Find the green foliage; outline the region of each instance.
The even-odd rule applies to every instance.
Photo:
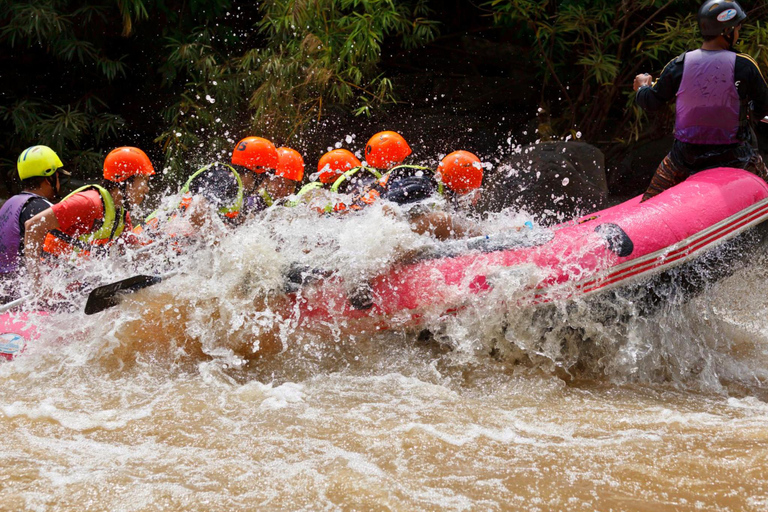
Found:
[[[255,111],[258,126],[277,127],[290,135],[297,132],[313,116],[322,116],[323,102],[341,105],[356,104],[357,114],[370,113],[372,108],[396,101],[391,81],[379,74],[378,65],[381,59],[382,45],[387,37],[396,37],[405,49],[426,43],[435,38],[437,23],[428,19],[430,12],[424,0],[394,2],[390,0],[322,0],[311,2],[303,0],[278,0],[264,4],[264,17],[259,26],[271,43],[262,56],[260,70],[264,80],[250,97],[250,105]]]
[[[91,41],[87,39],[88,25],[99,19],[104,22],[111,7],[118,7],[123,15],[124,34],[129,34],[133,19],[146,18],[147,14],[143,0],[119,0],[99,4],[76,7],[77,3],[66,0],[33,0],[29,1],[11,1],[4,3],[0,10],[0,19],[10,20],[0,31],[0,40],[7,42],[13,48],[39,46],[55,58],[69,62],[77,61],[81,64],[94,65],[109,81],[120,75],[125,75],[125,66],[121,58],[111,59]]]
[[[308,0],[265,2],[258,6],[220,0],[9,0],[0,5],[0,44],[11,50],[10,66],[23,78],[6,89],[0,112],[0,127],[7,141],[6,151],[16,154],[31,144],[45,143],[55,148],[80,177],[98,177],[100,164],[89,149],[128,143],[140,144],[134,136],[125,141],[127,123],[119,108],[132,100],[148,111],[132,115],[155,128],[150,138],[140,134],[140,139],[158,142],[166,164],[175,173],[185,172],[201,147],[208,159],[212,151],[228,152],[236,139],[253,130],[288,140],[313,119],[321,118],[330,104],[364,114],[396,99],[392,83],[379,69],[383,44],[407,48],[430,41],[436,34],[436,23],[427,19],[426,0]],[[0,163],[7,175],[13,175],[13,166]]]
[[[100,154],[117,145],[132,144],[145,148],[156,162],[163,157],[172,177],[187,172],[216,153],[225,159],[236,140],[248,134],[262,134],[288,145],[331,110],[368,116],[397,101],[397,90],[382,64],[383,57],[432,42],[438,35],[437,9],[444,6],[434,0],[273,0],[256,4],[221,0],[7,0],[0,2],[0,47],[4,52],[4,64],[18,79],[5,81],[0,104],[0,131],[6,144],[0,168],[12,175],[14,156],[28,145],[45,143],[57,150],[68,167],[82,178],[95,178],[100,172]],[[541,84],[541,136],[562,136],[580,130],[590,142],[637,139],[643,133],[645,117],[633,104],[632,81],[637,72],[649,71],[657,77],[667,60],[699,44],[694,15],[700,0],[488,0],[480,6],[490,17],[455,21],[462,31],[472,24],[494,23],[505,35],[528,48],[529,66],[537,71]],[[750,22],[743,28],[741,49],[754,56],[761,66],[768,69],[768,29],[764,22],[768,7],[765,0],[750,13]]]
[[[161,69],[165,86],[170,87],[179,82],[183,82],[180,92],[163,112],[164,128],[155,140],[161,144],[166,158],[166,166],[178,173],[184,170],[190,152],[202,147],[213,151],[231,148],[235,138],[229,131],[243,124],[241,120],[245,105],[243,98],[245,89],[253,80],[240,73],[237,67],[237,59],[230,56],[232,49],[227,43],[229,34],[211,27],[199,27],[186,36],[168,37],[166,46],[167,58]],[[226,125],[229,130],[221,128]]]
[[[71,0],[29,0],[25,1],[6,1],[0,5],[0,19],[5,21],[0,32],[0,42],[12,50],[13,59],[9,65],[20,79],[4,83],[5,100],[0,107],[0,122],[8,153],[2,164],[5,176],[15,176],[15,155],[26,147],[43,141],[57,151],[70,168],[85,176],[97,175],[101,167],[100,158],[95,158],[92,146],[99,147],[105,140],[116,137],[126,122],[121,116],[110,112],[108,106],[95,91],[76,91],[60,74],[75,69],[72,81],[108,84],[126,76],[128,71],[124,56],[113,57],[105,46],[106,38],[93,29],[111,30],[109,18],[119,13],[124,33],[129,33],[133,21],[147,17],[147,11],[143,0],[124,0],[92,2],[87,5]]]

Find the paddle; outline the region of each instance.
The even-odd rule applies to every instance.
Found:
[[[161,275],[138,275],[119,281],[98,287],[94,289],[89,293],[85,308],[85,315],[91,315],[112,307],[120,303],[124,295],[129,294],[156,284],[169,277],[176,274],[178,272],[171,272]]]
[[[14,300],[4,304],[0,308],[0,314],[6,313],[8,311],[25,303],[31,296],[31,295],[26,295]]]
[[[453,257],[474,251],[493,252],[518,247],[526,247],[547,242],[554,235],[548,230],[532,235],[528,231],[513,230],[508,232],[443,243],[437,248],[429,248],[412,255],[401,263],[408,264],[430,259]],[[123,296],[151,286],[177,273],[171,272],[163,275],[138,275],[93,289],[89,294],[85,308],[85,314],[90,315],[103,311],[120,303]],[[303,286],[316,282],[333,274],[331,270],[317,269],[295,263],[291,265],[286,273],[285,293],[295,293]],[[5,307],[10,308],[16,306],[9,302]],[[0,314],[4,310],[0,306]]]

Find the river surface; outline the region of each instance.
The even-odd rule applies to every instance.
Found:
[[[376,208],[356,218],[319,222],[316,217],[267,218],[211,245],[202,244],[186,255],[164,254],[164,263],[181,258],[185,271],[96,316],[85,317],[78,311],[53,313],[40,322],[42,337],[20,357],[0,367],[0,510],[543,510],[734,510],[768,510],[768,272],[760,258],[688,302],[678,302],[647,315],[629,308],[619,321],[594,321],[586,307],[556,307],[554,313],[519,310],[492,297],[428,326],[433,335],[399,330],[364,336],[351,332],[343,322],[323,330],[301,332],[280,318],[282,271],[290,260],[364,277],[382,270],[401,253],[425,243],[404,221]],[[505,214],[486,221],[490,230],[524,223],[525,214]],[[98,270],[114,279],[131,275],[136,267],[105,267]],[[269,353],[266,333],[280,340],[280,354]]]

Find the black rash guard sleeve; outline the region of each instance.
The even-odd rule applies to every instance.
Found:
[[[737,54],[734,73],[737,88],[740,98],[752,101],[755,115],[758,119],[768,115],[768,86],[757,64],[749,55],[743,54]]]
[[[41,197],[34,197],[25,204],[20,213],[19,218],[19,227],[21,240],[20,241],[20,252],[23,253],[24,246],[25,226],[26,221],[30,219],[39,213],[51,207],[52,203]]]
[[[36,215],[52,206],[52,203],[41,197],[34,197],[25,204],[20,213],[19,218],[20,229],[23,237],[25,231],[24,225],[27,221]]]
[[[656,111],[675,98],[682,79],[683,69],[684,54],[669,62],[665,67],[658,79],[652,86],[645,86],[640,88],[637,92],[636,97],[636,101],[639,106],[645,110],[651,112]]]

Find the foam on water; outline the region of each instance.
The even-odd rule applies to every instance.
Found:
[[[172,266],[181,272],[164,282],[130,296],[123,305],[90,318],[75,312],[56,313],[43,324],[43,339],[27,349],[27,356],[38,354],[48,360],[51,352],[75,367],[102,358],[119,367],[134,362],[140,353],[176,362],[213,360],[228,372],[254,366],[254,360],[286,352],[292,357],[322,357],[343,347],[372,338],[370,331],[361,336],[356,324],[340,318],[306,328],[298,323],[296,304],[285,297],[286,272],[293,264],[323,271],[349,283],[362,283],[389,269],[406,254],[436,245],[430,237],[415,234],[396,206],[380,204],[359,213],[319,219],[314,211],[302,208],[271,210],[230,234],[219,224],[185,254],[169,248],[151,250],[136,258],[142,273],[161,272]],[[764,344],[768,323],[747,306],[749,299],[764,300],[753,289],[765,272],[759,262],[716,284],[690,301],[679,299],[675,281],[654,285],[652,292],[662,298],[662,306],[650,312],[642,307],[644,290],[631,297],[610,293],[601,298],[557,302],[550,306],[522,307],[519,300],[540,277],[536,266],[520,266],[488,274],[494,285],[490,293],[465,297],[457,287],[455,300],[464,306],[449,316],[441,309],[423,310],[420,329],[428,329],[432,340],[451,350],[447,357],[466,364],[494,356],[514,365],[534,366],[567,378],[607,379],[616,382],[666,383],[715,393],[762,393],[768,350]],[[136,270],[108,261],[91,261],[74,274],[113,280],[131,275]],[[480,221],[484,230],[491,232],[521,225],[529,218],[526,214],[507,211]],[[52,280],[53,291],[77,304],[82,300],[78,294],[63,287],[68,274]],[[412,340],[419,330],[394,330]],[[733,262],[716,258],[716,264],[727,265]],[[702,264],[701,275],[706,276],[709,267]],[[397,327],[397,314],[389,320]],[[297,293],[311,293],[311,286]]]

